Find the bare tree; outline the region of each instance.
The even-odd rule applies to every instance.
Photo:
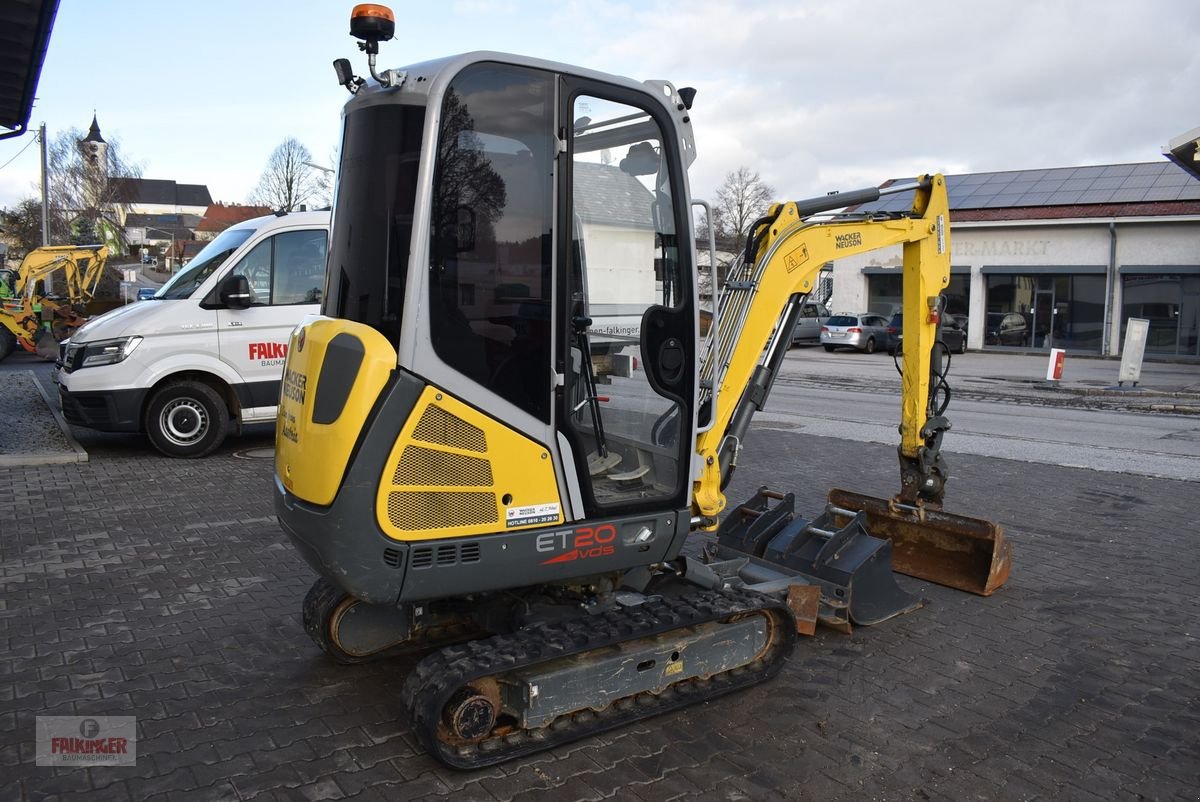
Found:
[[[325,175],[322,171],[311,166],[312,156],[308,149],[294,137],[288,137],[274,149],[255,189],[251,194],[251,202],[269,206],[279,211],[295,211],[302,205],[315,204],[324,197],[326,186],[324,181]]]
[[[774,199],[774,189],[762,181],[758,172],[752,172],[747,166],[740,166],[735,170],[727,173],[723,183],[717,191],[713,212],[716,235],[728,249],[738,252],[744,247],[747,230],[752,223],[764,213]]]
[[[30,251],[42,245],[41,201],[32,197],[20,201],[15,207],[0,211],[0,233],[10,246],[9,257],[18,260]],[[49,220],[50,226],[50,243],[65,243],[69,236],[69,229],[60,217],[51,215]]]
[[[115,138],[107,139],[104,164],[93,164],[79,147],[86,134],[81,129],[72,128],[59,133],[48,143],[47,162],[48,202],[51,244],[63,244],[75,231],[78,236],[112,245],[118,243],[122,208],[128,205],[129,182],[125,179],[141,178],[141,167],[124,158],[119,141]]]

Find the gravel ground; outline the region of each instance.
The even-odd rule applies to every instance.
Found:
[[[31,465],[87,461],[87,455],[69,435],[66,425],[61,420],[46,393],[31,370],[5,371],[0,387],[0,408],[7,411],[0,429],[0,466],[13,465]]]

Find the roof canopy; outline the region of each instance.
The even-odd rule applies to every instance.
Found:
[[[1200,128],[1196,128],[1171,140],[1169,144],[1163,150],[1164,155],[1181,168],[1197,178],[1200,178]]]
[[[58,0],[11,0],[0,4],[0,126],[10,130],[0,133],[0,138],[17,135],[26,132],[42,67],[58,5]]]

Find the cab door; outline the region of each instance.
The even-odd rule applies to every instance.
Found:
[[[221,308],[217,310],[218,346],[221,360],[230,366],[241,378],[240,386],[235,387],[248,419],[272,417],[278,400],[280,382],[290,333],[305,315],[318,313],[324,277],[327,236],[325,229],[302,229],[281,232],[260,241],[225,276],[245,275],[252,292],[252,304],[245,309]]]
[[[640,93],[574,78],[565,78],[560,95],[560,133],[568,146],[560,158],[558,241],[559,293],[556,321],[564,382],[558,398],[557,427],[571,445],[587,515],[595,516],[647,509],[682,508],[689,502],[689,458],[694,449],[697,316],[685,177],[670,119]]]

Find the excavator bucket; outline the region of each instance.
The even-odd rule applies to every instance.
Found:
[[[820,589],[817,617],[824,624],[849,632],[851,625],[873,625],[921,607],[922,601],[901,589],[894,580],[891,562],[892,543],[868,533],[865,516],[829,507],[812,522],[794,514],[794,494],[783,495],[764,488],[729,515],[718,530],[716,546],[706,553],[714,560],[726,560],[742,556],[753,559],[753,565],[743,571],[747,580],[763,579],[761,568],[799,577]]]
[[[47,361],[54,361],[59,357],[60,345],[53,335],[43,330],[37,339],[35,351],[38,356]]]
[[[828,494],[829,503],[847,514],[837,516],[840,522],[848,521],[850,515],[865,515],[865,527],[876,537],[888,539],[892,545],[892,564],[895,571],[935,583],[985,596],[991,594],[1007,580],[1011,566],[1011,547],[1000,526],[990,521],[948,513],[930,506],[919,507],[836,489]]]

